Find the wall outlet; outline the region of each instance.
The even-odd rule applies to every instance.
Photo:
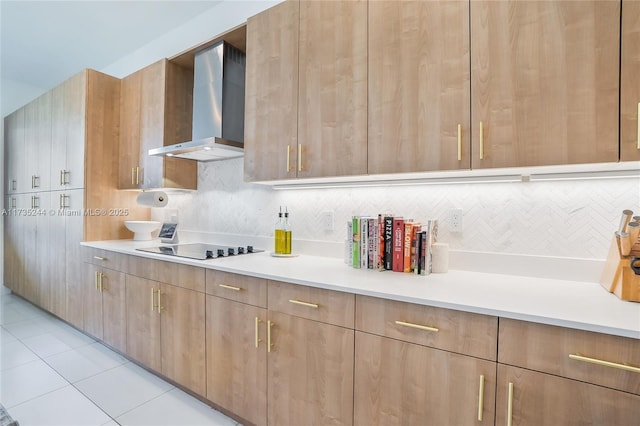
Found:
[[[463,222],[463,210],[460,208],[450,209],[449,216],[449,230],[452,232],[462,232]]]
[[[332,211],[325,211],[321,213],[321,219],[322,227],[325,232],[332,232],[334,229],[334,212]]]

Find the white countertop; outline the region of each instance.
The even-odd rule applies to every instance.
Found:
[[[640,303],[622,301],[596,283],[500,274],[452,270],[447,273],[422,276],[384,271],[352,269],[339,259],[306,255],[288,258],[276,258],[267,253],[262,253],[201,261],[139,251],[135,248],[158,246],[157,242],[136,242],[127,240],[86,242],[81,245],[127,254],[191,265],[274,280],[278,280],[316,287],[483,314],[592,331],[640,339]]]

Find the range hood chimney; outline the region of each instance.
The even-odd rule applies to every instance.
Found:
[[[243,156],[245,82],[245,53],[223,41],[195,54],[194,67],[192,141],[171,145],[149,150],[148,155],[165,156],[190,159],[200,161],[213,161],[234,158]]]

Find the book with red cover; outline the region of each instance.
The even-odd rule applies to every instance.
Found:
[[[393,247],[392,270],[396,272],[403,272],[404,268],[404,255],[403,251],[404,247],[404,219],[400,217],[394,217],[393,220]]]
[[[413,222],[409,221],[405,221],[404,225],[403,246],[403,272],[408,273],[412,272],[411,265],[411,248],[412,236]]]

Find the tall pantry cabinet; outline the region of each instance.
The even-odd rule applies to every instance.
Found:
[[[92,70],[84,70],[7,117],[5,121],[6,176],[5,255],[4,283],[15,292],[75,325],[82,326],[82,309],[80,283],[83,278],[80,257],[80,242],[84,240],[99,240],[125,238],[127,234],[122,222],[130,215],[143,218],[147,213],[136,207],[134,193],[117,192],[117,174],[120,96],[120,80]]]
[[[620,161],[640,161],[640,77],[640,31],[640,2],[631,0],[623,0],[622,5],[621,60],[621,87],[620,112],[621,116],[620,123]]]

